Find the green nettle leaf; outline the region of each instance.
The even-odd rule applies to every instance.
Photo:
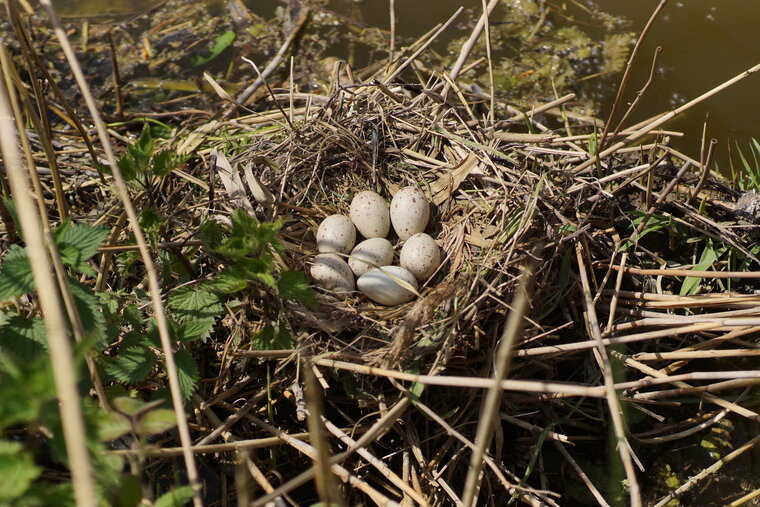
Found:
[[[32,457],[29,453],[23,451],[23,447],[20,443],[4,440],[0,440],[0,479],[0,502],[9,502],[15,500],[29,488],[35,478],[40,475],[41,469],[34,464]]]
[[[216,317],[206,317],[204,318],[189,319],[185,322],[176,326],[175,333],[175,337],[178,341],[187,342],[198,340],[205,340],[210,334],[216,321]]]
[[[188,400],[194,389],[199,378],[198,369],[197,364],[190,353],[185,350],[179,350],[175,352],[174,356],[178,372],[180,388],[182,393],[183,399]]]
[[[193,498],[193,492],[191,486],[182,486],[167,493],[158,498],[154,503],[154,507],[182,507]]]
[[[164,177],[171,173],[175,169],[186,160],[186,157],[181,156],[170,150],[162,150],[154,155],[152,160],[153,166],[152,170],[153,174],[159,177]]]
[[[106,372],[118,381],[126,383],[135,383],[147,377],[156,361],[155,355],[151,350],[144,347],[120,347],[118,355],[114,359],[106,368]]]
[[[299,271],[289,270],[281,273],[277,286],[280,297],[286,300],[296,300],[306,304],[312,307],[316,306],[313,293],[309,287],[309,283],[304,274]]]
[[[156,234],[165,222],[157,209],[153,206],[146,206],[141,211],[139,217],[139,223],[142,229],[149,234]]]
[[[212,279],[203,283],[203,286],[213,292],[223,294],[233,294],[247,288],[248,280],[243,270],[236,267],[230,267],[223,270],[216,276]]]
[[[125,415],[133,417],[139,417],[164,402],[162,400],[151,401],[149,402],[138,398],[128,397],[117,397],[112,400],[113,407],[120,412]]]
[[[73,280],[69,280],[69,284],[79,315],[84,331],[84,338],[86,345],[95,346],[102,349],[108,345],[108,338],[105,317],[102,311],[100,299],[93,293],[92,289]]]
[[[236,210],[230,217],[232,225],[230,235],[215,251],[220,254],[235,260],[252,256],[259,256],[265,253],[265,249],[269,246],[279,249],[279,244],[277,240],[277,234],[283,224],[282,220],[260,223],[242,210]]]
[[[7,301],[33,291],[34,289],[34,280],[28,258],[24,249],[16,245],[12,245],[5,254],[0,269],[0,301]]]
[[[201,224],[196,234],[196,237],[201,240],[206,247],[210,249],[216,247],[221,244],[224,238],[224,232],[219,224],[212,220],[207,220]]]
[[[195,319],[211,317],[216,317],[222,312],[223,308],[217,295],[207,290],[200,286],[187,286],[173,292],[168,299],[168,307],[172,314],[181,322],[183,322],[188,319]]]
[[[43,318],[35,317],[31,318],[15,315],[7,318],[5,322],[0,328],[0,352],[8,355],[12,357],[17,361],[28,362],[36,359],[46,352],[47,348],[47,335]]]
[[[293,337],[286,323],[278,321],[269,323],[251,337],[251,345],[254,350],[274,350],[291,349],[294,345]]]
[[[88,259],[95,255],[109,234],[109,230],[105,227],[93,226],[85,224],[73,224],[66,222],[57,228],[55,232],[55,241],[61,257],[63,264],[85,274],[94,275],[94,271],[87,263]]]
[[[272,288],[276,287],[276,281],[272,273],[273,263],[273,257],[268,255],[255,258],[251,258],[239,259],[236,264],[239,269],[244,272],[248,279],[261,281],[263,283]]]
[[[106,412],[101,415],[98,424],[98,436],[101,441],[106,442],[116,439],[131,432],[132,430],[132,425],[130,419],[126,416],[122,414],[114,412]]]
[[[143,416],[140,420],[137,426],[138,434],[146,436],[165,432],[176,426],[177,422],[175,412],[170,409],[154,409]]]

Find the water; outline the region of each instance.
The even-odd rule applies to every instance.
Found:
[[[641,48],[639,58],[634,67],[626,98],[629,102],[647,79],[655,47],[664,47],[657,66],[658,76],[630,120],[636,122],[675,108],[760,62],[760,30],[756,27],[760,15],[760,2],[748,0],[700,0],[670,1],[666,6]],[[673,140],[673,145],[698,158],[703,123],[709,114],[707,135],[718,139],[718,161],[724,171],[728,163],[728,146],[737,144],[746,151],[752,137],[760,138],[760,103],[757,91],[760,87],[760,72],[667,123],[667,128],[684,132],[686,137]],[[481,0],[396,0],[397,35],[404,37],[416,38],[437,23],[444,21],[461,5],[474,14],[481,11]],[[62,12],[69,15],[131,14],[152,3],[148,0],[137,2],[133,0],[62,0],[57,2]],[[365,24],[389,28],[388,0],[332,0],[329,8],[361,19]],[[621,15],[630,20],[629,30],[639,33],[660,0],[598,0],[598,7],[614,15]],[[598,104],[603,104],[598,116],[606,118],[617,89],[619,75],[609,79],[592,80],[586,85]],[[269,16],[280,3],[274,0],[251,0],[247,3],[259,13]],[[571,9],[574,1],[566,2]],[[521,0],[506,0],[507,4]]]

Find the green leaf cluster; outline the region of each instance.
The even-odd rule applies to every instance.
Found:
[[[187,157],[178,154],[170,149],[165,149],[155,152],[156,143],[148,123],[146,123],[139,138],[133,143],[129,145],[118,161],[118,165],[123,178],[128,182],[136,183],[148,189],[153,178],[164,178],[180,165],[186,161]]]

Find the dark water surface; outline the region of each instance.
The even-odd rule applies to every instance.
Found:
[[[657,68],[659,74],[632,118],[635,122],[679,106],[760,62],[760,0],[670,0],[643,44],[625,98],[630,100],[647,79],[655,47],[662,46],[663,50]],[[729,142],[747,151],[751,137],[760,138],[760,73],[757,73],[671,121],[666,127],[686,133],[685,138],[673,140],[675,145],[693,156],[698,157],[702,125],[709,114],[708,136],[719,139],[718,158],[722,169],[726,169]],[[461,5],[473,12],[480,12],[482,0],[396,0],[397,35],[417,38],[437,23],[444,21]],[[56,4],[63,14],[96,16],[105,13],[135,13],[156,1],[152,0],[59,0]],[[332,0],[329,7],[348,15],[361,18],[364,23],[388,29],[389,25],[389,0]],[[626,17],[629,21],[628,30],[639,33],[660,0],[597,0],[598,7],[612,14]],[[589,92],[601,106],[600,118],[606,118],[617,88],[620,75],[603,80],[588,81]],[[275,0],[245,0],[255,12],[270,15],[282,3]],[[524,0],[504,0],[507,5]],[[572,8],[574,1],[565,2]]]

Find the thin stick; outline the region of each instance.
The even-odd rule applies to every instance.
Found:
[[[400,65],[388,76],[382,80],[382,84],[389,84],[429,46],[432,42],[436,40],[439,35],[454,21],[463,10],[462,6],[441,26],[435,31],[427,41],[423,44],[408,58]]]
[[[684,277],[719,279],[760,279],[760,271],[733,272],[731,271],[708,271],[681,269],[650,269],[638,268],[627,266],[621,267],[616,265],[600,264],[600,267],[609,268],[618,271],[623,271],[630,274],[649,276]]]
[[[672,499],[676,498],[692,488],[703,479],[716,472],[726,464],[732,461],[747,451],[751,449],[760,442],[760,436],[757,436],[752,439],[740,447],[720,459],[710,466],[704,469],[694,476],[690,477],[689,480],[674,491],[662,498],[653,507],[662,507],[669,503]]]
[[[323,503],[328,506],[336,505],[340,506],[345,504],[340,494],[334,477],[330,472],[330,454],[325,433],[325,429],[322,421],[323,411],[322,401],[317,381],[308,358],[305,358],[303,371],[306,382],[305,396],[308,408],[307,417],[307,423],[311,437],[311,441],[316,455],[312,457],[317,491]]]
[[[30,193],[29,175],[22,164],[16,143],[18,136],[13,120],[8,93],[4,80],[0,79],[0,146],[4,165],[18,210],[18,217],[26,244],[27,251],[44,319],[56,390],[60,405],[60,412],[65,444],[70,467],[76,504],[81,507],[97,505],[93,476],[80,400],[76,384],[76,376],[72,352],[67,333],[67,323],[58,296],[58,288],[52,273],[52,267],[48,258],[39,213]]]
[[[254,82],[245,89],[237,98],[238,104],[247,105],[248,100],[253,94],[277,68],[287,52],[305,25],[309,17],[311,10],[304,5],[298,20],[291,30],[287,37],[273,59],[269,63]]]
[[[593,335],[597,351],[601,360],[607,395],[608,408],[610,413],[617,442],[617,449],[625,470],[629,488],[630,500],[632,507],[641,507],[642,503],[640,490],[632,460],[631,451],[625,433],[625,429],[620,402],[614,388],[613,372],[608,354],[602,338],[600,328],[593,303],[592,294],[583,258],[583,253],[580,242],[576,242],[576,257],[581,279],[584,299],[588,321],[588,325]]]
[[[259,439],[237,440],[231,442],[216,444],[198,445],[192,446],[192,451],[197,454],[207,454],[229,452],[237,452],[242,450],[259,449],[263,449],[281,445],[284,443],[283,439],[276,437],[257,438]],[[170,448],[152,449],[126,449],[110,450],[108,454],[120,455],[124,456],[129,455],[134,455],[139,452],[146,457],[153,458],[158,458],[177,457],[182,456],[184,451],[182,447],[168,447]],[[302,433],[290,434],[290,438],[301,440],[308,440],[310,436],[307,432]]]
[[[623,140],[597,154],[573,169],[572,174],[579,175],[588,172],[589,168],[618,150],[634,142],[678,115],[718,93],[730,87],[738,82],[755,73],[760,71],[760,63],[750,68],[699,96],[678,108],[667,113],[648,123]]]
[[[648,34],[655,20],[667,2],[667,0],[661,0],[660,4],[656,7],[645,26],[641,32],[633,49],[629,58],[614,101],[612,110],[606,123],[604,131],[599,146],[603,147],[606,141],[609,126],[611,125],[616,115],[629,80],[632,67],[643,41]]]
[[[388,62],[393,62],[395,55],[395,48],[396,26],[395,4],[395,0],[389,0],[390,31],[390,42]]]
[[[466,60],[484,29],[488,19],[488,17],[500,0],[490,0],[483,13],[479,19],[470,36],[462,48],[458,57],[449,74],[452,81],[456,81],[463,67]],[[442,94],[445,98],[449,88],[447,85]]]
[[[493,377],[481,409],[481,413],[475,440],[477,450],[471,454],[470,464],[462,496],[463,505],[467,507],[474,505],[477,499],[483,465],[483,457],[491,442],[493,425],[503,394],[500,384],[507,377],[511,364],[514,349],[519,335],[524,324],[524,317],[529,306],[535,260],[523,268],[513,305],[500,340],[496,354]]]
[[[87,105],[96,128],[121,200],[129,219],[135,240],[140,247],[140,253],[147,276],[154,313],[166,364],[167,374],[181,442],[184,452],[184,458],[189,482],[192,487],[195,507],[202,507],[201,486],[191,448],[192,444],[187,418],[184,411],[184,407],[167,319],[165,313],[161,296],[161,287],[148,245],[139,224],[139,217],[130,199],[127,187],[116,160],[105,125],[101,117],[94,99],[87,85],[85,77],[65,32],[59,21],[54,8],[50,0],[40,0],[48,15]]]
[[[482,0],[483,15],[485,19],[486,52],[488,65],[489,79],[490,97],[489,122],[493,122],[495,117],[495,91],[494,76],[492,56],[492,48],[490,30],[489,16],[491,11],[486,4],[486,0]]]

